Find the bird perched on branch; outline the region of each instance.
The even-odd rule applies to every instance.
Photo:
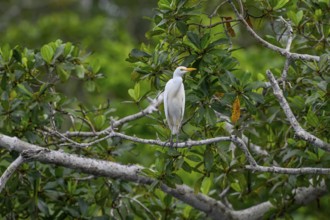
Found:
[[[184,113],[185,107],[185,92],[182,77],[185,73],[190,72],[197,69],[193,68],[189,68],[182,66],[176,68],[173,74],[173,78],[168,81],[165,87],[164,96],[164,106],[166,119],[169,127],[171,131],[171,136],[170,141],[172,147],[173,141],[173,135],[176,135],[176,140],[178,143],[178,136],[182,121]]]

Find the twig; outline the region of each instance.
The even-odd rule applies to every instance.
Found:
[[[152,213],[150,209],[149,209],[141,202],[136,198],[134,196],[132,199],[132,197],[120,195],[119,197],[128,199],[136,203],[144,209],[153,219],[157,219],[155,215]]]
[[[267,70],[266,73],[273,89],[274,94],[278,100],[281,107],[295,132],[296,136],[318,147],[322,149],[330,152],[330,144],[325,142],[313,135],[304,130],[300,125],[293,113],[287,101],[283,95],[283,93],[278,84],[275,78],[270,70]]]
[[[209,25],[205,25],[197,23],[189,23],[189,25],[196,25],[202,28],[212,28],[219,25],[227,23],[236,22],[241,21],[237,19],[229,19],[231,20],[220,21]]]
[[[139,143],[147,144],[152,145],[156,145],[164,147],[173,147],[171,146],[178,148],[189,148],[195,146],[206,145],[214,143],[226,141],[230,141],[236,144],[243,151],[246,156],[246,157],[249,162],[249,164],[253,166],[258,164],[256,162],[248,150],[248,149],[245,144],[241,139],[234,135],[230,136],[218,137],[196,141],[189,140],[184,142],[176,143],[172,144],[169,142],[164,142],[159,140],[149,139],[145,139],[134,137],[120,133],[112,131],[110,134],[111,137],[117,137]]]
[[[215,16],[216,16],[217,12],[219,9],[221,7],[226,3],[228,2],[224,1],[220,3],[213,11],[208,17],[211,18]]]
[[[290,22],[286,21],[282,16],[278,17],[284,22],[287,28],[289,33],[287,41],[286,48],[285,50],[289,52],[290,52],[291,45],[293,40],[293,30],[291,25]]]
[[[132,121],[143,117],[156,111],[158,111],[158,107],[163,101],[163,92],[156,97],[156,98],[151,100],[149,106],[147,107],[143,110],[135,114],[127,116],[121,119],[117,120],[113,120],[113,121],[110,126],[103,130],[98,132],[83,132],[79,131],[71,132],[67,132],[63,133],[64,136],[69,137],[75,137],[73,136],[82,137],[94,137],[108,134],[110,132],[115,128],[116,128],[130,121]]]

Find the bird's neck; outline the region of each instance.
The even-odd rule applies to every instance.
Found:
[[[173,79],[180,78],[182,79],[182,76],[175,74],[173,74]]]

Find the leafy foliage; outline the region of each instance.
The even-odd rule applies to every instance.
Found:
[[[294,196],[294,189],[301,186],[315,185],[329,177],[318,175],[290,175],[266,173],[251,173],[243,168],[247,163],[244,153],[228,142],[186,149],[152,149],[148,146],[124,141],[119,138],[107,139],[87,148],[74,148],[74,143],[56,139],[55,135],[44,135],[51,129],[59,132],[72,131],[100,131],[111,125],[111,119],[133,110],[132,106],[138,110],[148,104],[147,96],[153,96],[163,89],[176,66],[181,65],[196,67],[199,71],[185,76],[186,102],[185,118],[180,140],[197,140],[233,134],[248,137],[250,142],[259,146],[268,152],[268,156],[253,154],[259,164],[268,166],[277,165],[284,167],[330,167],[329,154],[315,148],[305,141],[296,139],[290,126],[271,90],[267,85],[264,70],[269,68],[280,77],[284,60],[277,54],[268,54],[261,58],[264,48],[254,47],[256,54],[247,53],[248,49],[240,49],[250,44],[231,18],[235,17],[227,4],[215,11],[208,8],[213,1],[179,0],[159,0],[155,15],[150,19],[154,27],[146,34],[150,44],[141,44],[140,48],[133,48],[126,59],[134,68],[131,77],[135,82],[131,86],[123,85],[128,76],[122,73],[128,70],[120,64],[115,65],[116,55],[111,62],[102,47],[115,53],[127,50],[128,38],[119,34],[113,37],[121,40],[117,47],[107,41],[99,40],[100,45],[92,57],[69,39],[65,41],[45,38],[50,42],[33,49],[3,44],[0,49],[0,132],[46,147],[127,164],[138,163],[146,167],[144,174],[157,180],[149,188],[118,180],[111,180],[99,177],[88,177],[69,169],[32,162],[25,164],[7,186],[0,198],[0,216],[6,219],[27,217],[61,219],[70,218],[131,219],[135,217],[143,219],[168,218],[197,219],[206,218],[204,214],[165,194],[158,188],[161,182],[171,186],[186,184],[192,187],[195,193],[200,192],[219,200],[227,199],[235,209],[242,209],[269,200],[278,208],[268,214],[271,219],[289,210],[283,205]],[[263,1],[245,1],[244,5],[250,26],[276,45],[284,47],[289,34],[280,16],[291,21],[294,31],[294,38],[291,51],[320,55],[320,62],[291,61],[286,82],[282,86],[291,108],[301,125],[316,136],[329,142],[330,109],[329,96],[330,92],[329,59],[329,26],[326,22],[329,18],[330,1],[292,1]],[[72,97],[70,89],[75,82],[79,85],[78,98],[82,90],[88,90],[94,97],[100,85],[112,89],[118,89],[122,94],[117,96],[130,101],[115,113],[113,104],[104,103],[91,107]],[[125,124],[119,130],[124,133],[167,140],[169,136],[162,114],[155,114],[134,124]],[[63,25],[85,35],[85,31],[73,13],[68,15],[68,23]],[[0,150],[0,168],[1,174],[16,155]],[[101,71],[110,71],[107,62],[119,73],[114,81],[105,84]],[[47,17],[36,26],[43,34],[54,28]],[[103,18],[97,18],[87,25],[87,30],[98,34],[96,26],[104,24]],[[226,122],[234,127],[230,132],[226,128]],[[16,36],[14,27],[7,36]],[[87,37],[83,41],[88,42],[95,40]],[[324,216],[325,218],[329,211],[322,209]],[[118,87],[119,77],[124,79]],[[82,138],[72,138],[79,143]],[[85,43],[84,47],[95,44]]]

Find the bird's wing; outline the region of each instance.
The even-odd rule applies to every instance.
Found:
[[[168,122],[169,115],[167,114],[169,114],[168,109],[168,103],[169,103],[168,99],[170,90],[172,86],[171,86],[173,83],[173,79],[170,79],[167,83],[165,87],[164,96],[164,107],[165,115]]]
[[[184,115],[185,107],[185,94],[184,85],[185,84],[181,83],[180,94],[182,94],[182,103],[183,103],[181,107],[182,111],[181,112],[181,122],[182,120]],[[181,123],[180,121],[180,125],[181,127]]]

